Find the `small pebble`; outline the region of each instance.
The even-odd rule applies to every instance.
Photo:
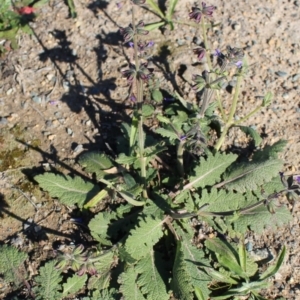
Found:
[[[83,146],[84,145],[80,144],[79,145],[78,144],[74,150],[75,153],[81,152],[83,150]]]
[[[85,122],[86,126],[90,126],[91,124],[91,120],[88,120]]]
[[[28,102],[27,101],[23,101],[22,103],[21,101],[21,108],[26,109],[28,108]]]
[[[276,75],[280,77],[284,77],[288,74],[286,72],[282,71],[279,71],[275,72]]]
[[[282,97],[284,97],[282,98],[286,100],[289,99],[289,94],[290,93],[287,92],[283,93]]]
[[[248,242],[248,244],[247,242],[245,246],[247,251],[249,252],[253,251],[253,244],[250,242]]]
[[[196,45],[200,46],[202,42],[202,40],[197,36],[195,37],[194,37],[193,41]]]
[[[6,125],[8,122],[6,118],[4,117],[0,117],[0,125]]]
[[[51,134],[47,136],[48,140],[53,140],[54,139],[56,135],[55,134]]]
[[[58,111],[54,113],[54,115],[56,118],[60,118],[62,115],[60,111]]]
[[[14,91],[14,90],[15,89],[12,88],[8,89],[6,93],[7,95],[11,95]]]
[[[67,133],[70,135],[74,134],[73,133],[72,129],[68,128],[67,129]]]
[[[292,82],[294,82],[298,81],[298,80],[300,77],[300,73],[293,75],[292,78]]]
[[[49,73],[49,74],[46,75],[47,80],[50,81],[55,77],[54,74]]]
[[[32,99],[34,102],[40,104],[42,102],[42,98],[38,96],[33,96]]]
[[[238,23],[234,23],[233,25],[232,23],[232,28],[235,30],[239,30],[241,27],[242,26]]]
[[[52,127],[52,125],[53,125],[51,120],[48,120],[45,122],[47,128],[48,127]]]
[[[63,81],[63,87],[65,91],[69,91],[70,87],[70,83],[67,81]]]
[[[179,46],[185,45],[183,44],[185,43],[184,40],[180,39],[177,39],[176,42]]]
[[[65,122],[65,118],[59,118],[58,120],[60,124],[64,124]]]
[[[33,223],[33,219],[31,218],[29,218],[24,224],[23,226],[24,230],[28,229],[31,225]]]

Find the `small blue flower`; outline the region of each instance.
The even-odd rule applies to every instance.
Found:
[[[234,64],[238,67],[236,68],[240,68],[238,69],[242,68],[243,63],[241,62],[243,61],[239,61]]]
[[[132,93],[129,98],[131,101],[136,102],[137,101],[136,96]]]
[[[221,58],[223,56],[222,52],[218,49],[215,49],[215,53],[214,51],[213,55]]]

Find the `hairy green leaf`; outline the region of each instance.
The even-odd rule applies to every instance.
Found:
[[[252,210],[247,213],[240,214],[232,221],[235,231],[242,233],[248,232],[249,226],[256,234],[261,234],[264,230],[268,228],[281,227],[291,221],[292,217],[288,209],[284,206],[276,208],[275,213],[271,214],[268,210],[266,206],[263,205]]]
[[[153,100],[159,103],[162,102],[163,98],[163,95],[159,89],[156,89],[152,91],[151,95]]]
[[[250,190],[255,190],[261,185],[269,181],[278,174],[283,165],[282,161],[277,159],[271,159],[273,160],[268,160],[257,163],[258,162],[250,162],[234,164],[227,172],[224,177],[224,182],[222,183],[227,189],[231,190],[235,190],[241,193],[247,192],[245,191]]]
[[[238,255],[237,253],[230,244],[218,238],[210,238],[212,239],[208,239],[205,241],[205,245],[209,250],[218,255],[221,255],[228,258],[230,260],[236,264],[238,264]]]
[[[95,276],[91,276],[88,281],[88,289],[90,290],[95,289],[99,290],[106,289],[109,287],[111,277],[111,273],[110,270],[105,271],[107,272],[102,272],[102,273]],[[102,298],[96,298],[100,300],[100,299],[102,300]]]
[[[52,260],[39,269],[39,275],[34,278],[34,279],[37,284],[37,286],[33,288],[36,298],[34,298],[38,300],[42,300],[46,299],[49,300],[53,300],[62,299],[61,294],[58,290],[62,289],[60,283],[62,279],[59,269],[58,271],[55,267],[56,261]]]
[[[154,300],[158,299],[163,300],[168,300],[169,296],[167,292],[165,284],[161,275],[157,268],[159,265],[156,258],[153,250],[151,249],[144,258],[143,258],[137,263],[135,267],[136,271],[140,274],[138,277],[137,283],[141,289],[142,293],[147,295],[147,300]]]
[[[241,204],[242,205],[246,204],[242,201],[240,200],[244,197],[242,195],[232,192],[234,191],[219,190],[215,188],[211,188],[210,194],[206,189],[202,191],[202,196],[196,201],[197,207],[201,207],[206,204],[210,204],[203,209],[204,211],[213,212],[224,212],[241,208]]]
[[[52,173],[43,173],[45,174],[35,176],[34,178],[39,184],[41,188],[49,192],[51,197],[58,197],[62,204],[69,205],[74,205],[77,203],[79,207],[83,206],[85,202],[87,202],[93,198],[99,191],[99,187],[89,182],[85,182],[82,178],[77,176],[73,178],[67,175],[56,175]]]
[[[273,276],[274,276],[281,266],[284,260],[284,259],[286,252],[286,248],[287,247],[283,246],[282,251],[281,251],[277,260],[275,264],[270,266],[264,273],[260,275],[260,280],[262,281],[267,279]]]
[[[142,114],[144,117],[148,117],[153,115],[154,111],[154,107],[152,105],[146,104],[142,106]]]
[[[108,238],[107,231],[109,226],[112,221],[116,219],[116,213],[114,212],[99,212],[90,222],[88,226],[91,232],[91,234],[95,239],[103,244],[107,245],[111,245],[111,243]]]
[[[120,291],[122,294],[124,298],[124,300],[146,300],[141,291],[139,286],[136,281],[138,275],[134,267],[128,267],[126,271],[121,274],[118,281],[121,285],[120,287]]]
[[[167,137],[168,138],[172,141],[176,140],[177,138],[178,140],[178,137],[176,133],[174,131],[162,128],[158,128],[157,130],[156,128],[156,133],[157,133],[163,136],[163,137]]]
[[[80,165],[85,168],[87,172],[93,173],[95,172],[96,173],[100,170],[105,170],[110,168],[114,166],[113,165],[112,161],[109,156],[103,153],[94,151],[93,152],[89,152],[85,153],[80,156],[79,161]]]
[[[136,259],[140,259],[147,255],[147,254],[163,235],[162,228],[163,221],[159,219],[153,218],[149,216],[143,219],[141,217],[139,220],[139,226],[132,230],[131,230],[130,234],[125,243],[125,248],[132,257]]]
[[[63,289],[62,296],[65,297],[72,295],[76,293],[83,288],[87,279],[87,275],[85,273],[83,276],[79,276],[76,274],[72,275],[74,276],[68,278],[66,283],[63,284]]]
[[[5,281],[14,283],[17,285],[22,282],[22,279],[24,279],[20,273],[20,268],[25,260],[27,259],[27,254],[23,252],[18,251],[15,247],[4,245],[0,247],[0,272],[3,276],[5,280]]]
[[[193,294],[193,289],[191,275],[188,270],[186,265],[186,261],[182,248],[182,243],[179,241],[177,241],[176,255],[173,267],[173,274],[172,287],[175,295],[177,299],[184,300],[192,300],[194,299]]]
[[[277,159],[278,158],[278,154],[282,152],[286,146],[287,145],[287,141],[285,140],[280,140],[272,145],[268,145],[263,148],[262,150],[258,151],[253,155],[252,160],[255,161],[262,161],[271,158]]]
[[[122,164],[130,164],[134,163],[137,158],[133,156],[130,156],[130,157],[126,155],[123,153],[122,152],[116,160],[117,163]]]
[[[208,296],[210,292],[208,288],[208,284],[210,281],[210,277],[206,273],[203,268],[209,266],[209,261],[205,257],[203,250],[197,248],[191,243],[192,235],[184,232],[181,227],[177,226],[175,231],[181,236],[182,240],[182,250],[184,259],[186,263],[186,267],[185,268],[190,276],[190,281],[194,288],[200,289],[203,298],[208,300]]]
[[[199,187],[204,187],[208,185],[212,185],[218,181],[228,166],[232,164],[232,162],[236,160],[237,155],[233,154],[224,154],[217,152],[215,155],[209,154],[206,160],[203,158],[200,159],[200,165],[196,167],[194,171],[195,175],[189,178],[190,183],[184,186],[184,189],[189,189]]]
[[[162,123],[166,124],[170,124],[171,123],[170,119],[162,115],[158,114],[156,116],[158,120]]]
[[[250,127],[244,126],[238,126],[243,132],[251,137],[254,141],[254,143],[256,147],[259,146],[262,141],[262,139],[256,130]]]

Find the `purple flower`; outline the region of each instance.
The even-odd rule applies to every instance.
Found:
[[[132,40],[134,35],[146,35],[150,32],[149,31],[144,29],[144,23],[145,22],[141,21],[137,24],[136,29],[134,32],[132,24],[125,28],[120,27],[120,32],[123,36],[124,40],[125,43],[129,42]]]
[[[240,69],[240,67],[241,69],[243,64],[242,61],[237,61],[235,64],[237,67],[238,68]]]
[[[190,13],[189,14],[190,19],[194,19],[195,21],[195,22],[199,23],[201,21],[202,15],[210,18],[211,16],[212,18],[213,11],[217,8],[214,6],[207,6],[205,2],[202,2],[202,8],[196,7],[192,7],[192,12]]]
[[[219,49],[215,49],[215,53],[214,51],[213,55],[221,58],[223,55]]]
[[[227,51],[226,59],[232,64],[238,64],[236,63],[241,62],[244,56],[244,51],[242,49],[234,47],[233,48],[230,46],[228,46],[226,47]],[[240,66],[240,63],[239,64]]]
[[[146,63],[142,63],[140,66],[139,71],[138,69],[137,76],[138,78],[143,80],[144,81],[148,81],[152,75],[152,74],[154,70],[153,68],[148,68],[147,63],[146,61]]]
[[[153,41],[149,41],[146,46],[148,48],[153,47],[154,46],[154,42]]]
[[[193,51],[197,56],[198,60],[200,61],[205,57],[206,51],[204,48],[200,47],[199,48],[193,49]]]
[[[136,29],[136,31],[138,35],[146,35],[150,32],[149,31],[144,29],[144,23],[145,22],[141,21],[137,24]]]
[[[129,98],[131,101],[136,102],[137,101],[136,96],[132,93]]]
[[[300,175],[296,175],[295,177],[294,175],[294,180],[297,181],[298,184],[300,184]]]
[[[123,3],[121,2],[119,2],[116,4],[118,9],[120,9],[123,5]]]
[[[51,100],[50,99],[49,104],[54,105],[56,105],[58,102],[59,101]]]
[[[128,43],[131,48],[135,47],[134,46],[134,43],[132,42],[130,42]]]
[[[120,28],[120,32],[123,36],[124,41],[125,43],[130,41],[132,40],[134,35],[134,31],[132,26],[131,23],[128,27],[124,28]]]
[[[126,77],[129,84],[131,85],[136,77],[136,79],[141,79],[144,81],[148,81],[152,75],[152,74],[154,70],[153,68],[148,68],[147,63],[142,63],[139,68],[139,70],[137,70],[135,65],[131,65],[128,69],[121,72],[122,73],[124,77]]]
[[[136,73],[137,73],[134,65],[131,65],[129,68],[129,69],[122,71],[121,72],[124,77],[126,77],[127,81],[128,81],[128,84],[132,84],[135,77],[136,77]]]

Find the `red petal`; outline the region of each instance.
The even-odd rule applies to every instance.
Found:
[[[18,9],[18,13],[21,15],[31,14],[33,13],[35,9],[32,7],[26,6],[28,7],[22,7]]]

